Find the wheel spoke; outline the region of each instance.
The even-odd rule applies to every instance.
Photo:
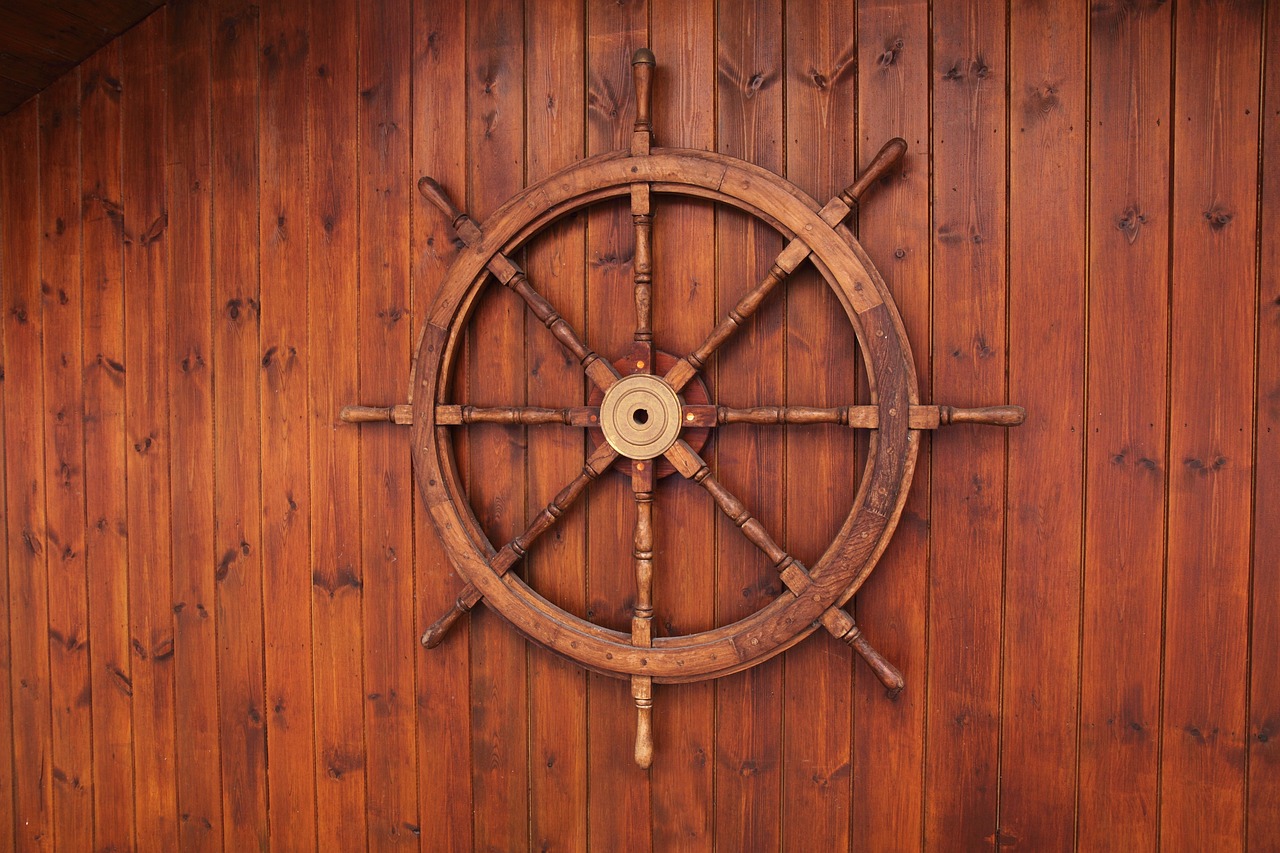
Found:
[[[652,621],[653,541],[652,510],[654,495],[654,467],[651,460],[643,461],[637,460],[632,463],[632,483],[636,513],[633,542],[634,546],[633,556],[636,579],[636,602],[633,610],[631,642],[634,647],[647,648],[652,647]],[[652,691],[652,679],[648,676],[636,675],[631,678],[632,695],[637,709],[637,730],[635,748],[635,760],[639,766],[647,768],[652,760],[653,750],[651,717],[653,704]]]
[[[510,277],[505,279],[494,268],[496,263],[491,263],[489,267],[503,284],[521,296],[534,314],[551,332],[564,348],[577,358],[590,380],[603,391],[608,390],[620,377],[611,364],[589,348],[573,328],[539,292],[534,289],[523,272],[501,254],[494,258],[502,258],[513,269]]]
[[[745,320],[753,314],[771,291],[810,254],[810,249],[803,239],[798,236],[793,238],[778,256],[766,277],[734,307],[698,348],[674,365],[665,378],[678,392],[702,368],[710,355],[732,336]],[[829,201],[818,214],[832,227],[838,226],[857,204],[861,196],[899,161],[906,149],[906,142],[899,137],[886,143],[855,182]]]
[[[708,405],[684,405],[682,409],[684,427],[701,428],[733,424],[786,425],[836,424],[859,429],[877,429],[880,421],[880,407],[873,405],[861,405],[826,408],[791,406],[764,406],[748,408],[737,408]],[[934,405],[911,405],[909,409],[909,429],[934,429],[951,424],[977,424],[1001,426],[1017,426],[1025,420],[1025,410],[1017,406],[999,406],[979,408],[962,408]]]
[[[634,540],[634,556],[637,581],[637,599],[633,618],[632,645],[647,647],[651,645],[652,588],[652,507],[654,478],[652,461],[635,460],[632,465],[632,482],[636,505],[636,522]],[[653,348],[651,294],[652,253],[650,244],[652,223],[650,206],[651,196],[649,184],[632,185],[632,211],[635,227],[634,296],[636,312],[636,327],[634,339],[642,350],[640,371],[651,374],[653,367]],[[653,127],[649,116],[654,56],[648,49],[642,48],[635,53],[632,61],[636,108],[636,120],[632,136],[631,151],[632,156],[649,155]],[[651,767],[654,750],[652,732],[652,678],[636,674],[631,680],[632,695],[637,708],[637,722],[634,759],[641,768]]]
[[[695,350],[680,360],[667,372],[665,379],[678,391],[683,388],[704,365],[711,355],[738,330],[745,321],[757,310],[769,293],[809,255],[808,245],[796,237],[778,256],[768,273],[761,282],[738,302]]]
[[[600,445],[587,460],[578,476],[563,488],[533,519],[525,531],[502,547],[489,562],[490,568],[499,576],[505,574],[527,551],[528,547],[554,524],[581,494],[589,483],[609,468],[617,457],[618,453],[606,443]],[[438,619],[423,635],[421,644],[432,649],[439,644],[447,632],[462,614],[472,609],[482,596],[474,584],[468,583],[460,593],[451,609]]]
[[[461,425],[482,423],[520,425],[562,424],[570,426],[599,427],[599,406],[585,406],[554,408],[522,407],[479,407],[463,405],[438,405],[435,411],[436,425]]]
[[[651,461],[637,461],[632,462],[632,484],[636,513],[633,541],[634,547],[633,554],[637,588],[637,594],[632,623],[632,646],[649,647],[653,644],[651,626],[653,612],[652,593],[653,569],[653,538],[652,511],[654,496],[654,467]]]
[[[636,184],[632,186],[631,207],[635,230],[635,242],[633,284],[636,321],[634,341],[644,349],[643,364],[639,372],[651,373],[653,356],[652,305],[652,251],[651,246],[652,230],[651,193],[649,184]]]
[[[684,440],[679,440],[666,452],[666,457],[683,476],[694,481],[706,489],[722,512],[731,519],[747,538],[768,557],[788,587],[797,592],[808,585],[807,571],[802,564],[779,546],[768,533],[758,519],[752,516],[746,506],[714,477],[705,461]]]
[[[529,282],[524,271],[501,251],[495,252],[485,266],[502,284],[517,293],[564,347],[577,358],[590,379],[602,390],[606,390],[620,377],[611,365],[588,347],[573,328]],[[456,206],[437,182],[429,177],[422,177],[418,183],[419,192],[448,217],[456,234],[468,246],[473,248],[483,243],[483,233],[470,217]]]

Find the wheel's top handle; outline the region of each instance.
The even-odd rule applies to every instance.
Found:
[[[635,52],[632,59],[633,77],[636,99],[636,117],[630,151],[634,155],[648,155],[652,140],[651,98],[653,76],[656,60],[651,50],[643,46]]]

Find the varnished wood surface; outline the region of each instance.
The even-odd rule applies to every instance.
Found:
[[[1280,680],[1275,673],[1276,371],[1277,74],[1278,14],[1257,4],[1119,3],[1072,4],[713,2],[219,2],[174,2],[0,122],[5,571],[0,610],[0,849],[834,850],[1272,850],[1280,841],[1276,788]],[[635,144],[631,55],[653,47],[653,144],[721,151],[785,176],[822,202],[850,184],[890,136],[907,140],[906,160],[865,192],[849,220],[902,310],[925,404],[1026,406],[1028,421],[1012,433],[958,423],[926,433],[904,518],[879,567],[847,608],[865,637],[906,679],[895,700],[849,647],[824,632],[754,669],[702,684],[652,684],[653,767],[634,766],[636,699],[628,682],[589,674],[527,643],[481,604],[430,651],[417,639],[460,593],[413,484],[406,426],[340,421],[342,406],[408,404],[409,358],[456,248],[450,224],[415,188],[429,174],[481,225],[511,194],[582,157]],[[814,566],[852,500],[857,433],[837,422],[783,426],[765,421],[860,404],[848,320],[802,264],[706,362],[713,403],[732,411],[700,453],[723,493],[739,501],[784,552]],[[656,482],[652,507],[654,642],[739,621],[783,591],[776,569],[697,484],[675,475]],[[736,210],[653,195],[651,236],[654,345],[690,353],[767,273],[786,238]],[[611,362],[635,339],[634,221],[628,197],[566,218],[511,258],[589,347]],[[637,603],[632,483],[605,471],[511,568],[562,609],[628,631]],[[577,363],[515,292],[492,285],[474,318],[450,399],[460,407],[584,407],[590,386]],[[590,432],[577,425],[455,425],[461,470],[485,532],[501,547],[582,470]]]

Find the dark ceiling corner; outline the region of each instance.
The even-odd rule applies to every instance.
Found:
[[[37,94],[122,32],[130,28],[164,4],[166,0],[0,0],[0,115],[7,114],[31,97]]]

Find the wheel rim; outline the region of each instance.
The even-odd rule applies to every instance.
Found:
[[[413,384],[413,457],[420,490],[454,565],[492,607],[529,639],[598,672],[621,677],[648,676],[659,682],[681,682],[717,677],[748,668],[794,645],[814,630],[826,609],[845,603],[870,573],[892,534],[906,496],[918,448],[918,433],[908,428],[908,411],[918,400],[914,369],[899,314],[878,273],[847,229],[826,224],[813,200],[780,177],[744,162],[708,152],[656,148],[645,157],[616,153],[585,160],[532,186],[506,203],[485,222],[481,245],[464,249],[447,274],[418,344]],[[513,573],[497,573],[490,564],[497,552],[472,512],[456,470],[449,427],[436,424],[436,405],[446,405],[452,364],[461,335],[489,274],[486,266],[499,253],[510,253],[557,219],[590,205],[627,194],[635,183],[647,183],[656,194],[705,198],[745,211],[806,244],[810,259],[838,298],[858,338],[878,419],[858,493],[838,534],[801,583],[789,585],[773,602],[742,620],[704,632],[654,639],[651,647],[632,647],[631,635],[590,623],[548,602]]]

